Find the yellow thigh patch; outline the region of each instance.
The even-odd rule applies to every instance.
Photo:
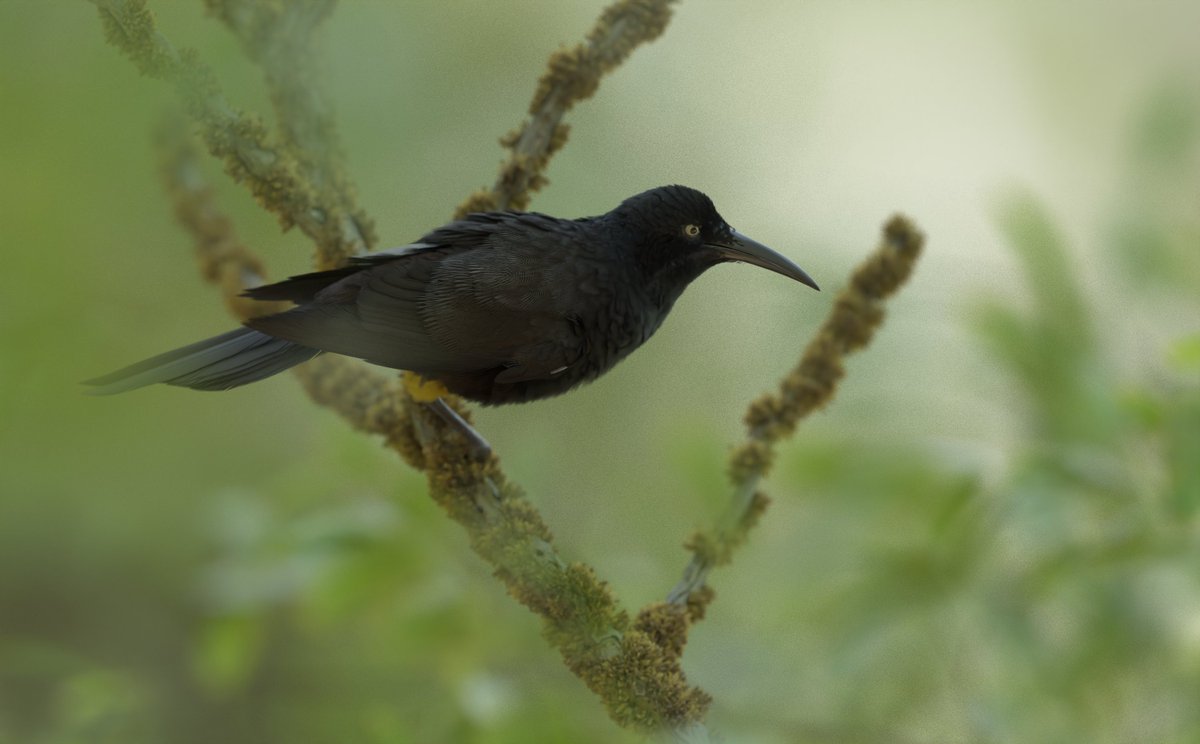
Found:
[[[413,372],[405,371],[402,376],[404,385],[407,392],[415,401],[423,403],[434,402],[437,398],[448,396],[449,392],[443,384],[434,380],[428,380]]]

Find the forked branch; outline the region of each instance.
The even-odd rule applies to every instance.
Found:
[[[866,343],[882,317],[882,301],[904,281],[920,248],[920,235],[902,218],[889,223],[883,246],[855,276],[796,370],[784,380],[778,394],[755,401],[747,416],[751,436],[734,457],[735,500],[725,524],[692,538],[693,562],[667,601],[646,606],[631,619],[590,566],[567,562],[556,549],[548,526],[516,486],[507,480],[496,457],[476,461],[458,432],[410,398],[396,379],[340,357],[325,354],[297,370],[312,400],[335,409],[357,429],[380,436],[409,463],[427,473],[432,497],[468,532],[472,549],[491,565],[512,596],[543,618],[544,634],[568,665],[601,699],[617,724],[647,732],[667,732],[686,741],[707,741],[703,718],[710,701],[705,693],[687,683],[680,664],[689,626],[701,618],[712,595],[705,582],[712,567],[726,562],[766,504],[756,486],[769,467],[774,445],[789,434],[804,414],[828,401],[842,372],[841,357]],[[312,36],[333,5],[332,0],[295,0],[285,3],[244,0],[206,0],[210,10],[242,41],[248,56],[264,69],[280,134],[274,140],[260,121],[230,107],[210,72],[193,51],[179,52],[159,31],[143,0],[91,0],[99,7],[106,34],[144,73],[173,83],[211,154],[287,227],[298,225],[318,246],[317,266],[330,266],[375,243],[370,220],[357,206],[343,166],[330,107],[313,79]],[[529,119],[502,140],[510,152],[492,189],[472,194],[457,212],[527,207],[531,193],[545,185],[545,165],[567,139],[563,116],[577,102],[595,93],[601,77],[623,62],[637,46],[660,36],[670,19],[671,0],[619,0],[607,8],[583,43],[552,55],[529,107]],[[242,319],[262,309],[237,297],[245,285],[260,282],[265,273],[260,261],[237,239],[231,222],[216,207],[185,131],[173,125],[162,135],[163,170],[179,219],[193,234],[203,276],[220,285],[233,313]],[[451,400],[457,411],[470,417],[460,401]]]

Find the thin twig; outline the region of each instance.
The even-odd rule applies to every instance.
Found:
[[[241,42],[245,54],[263,69],[284,149],[295,156],[298,169],[308,183],[324,213],[323,222],[331,228],[321,232],[318,242],[317,268],[329,268],[341,264],[348,256],[372,249],[376,242],[373,223],[356,202],[354,188],[346,174],[333,111],[320,82],[319,58],[315,53],[314,35],[335,6],[334,0],[295,0],[285,3],[267,3],[256,0],[205,0],[208,10],[223,22]]]
[[[195,242],[194,253],[202,278],[222,288],[222,295],[231,314],[242,320],[285,309],[288,303],[267,303],[251,300],[240,295],[244,288],[262,283],[265,278],[265,269],[261,260],[238,237],[232,222],[216,204],[213,190],[199,167],[194,149],[186,134],[184,121],[173,115],[163,122],[156,134],[157,145],[161,156],[161,172],[174,208],[176,219],[193,235]]]
[[[196,123],[210,153],[224,164],[226,172],[236,181],[244,183],[264,209],[275,214],[285,230],[296,225],[319,246],[337,246],[345,242],[338,205],[324,200],[305,177],[294,153],[286,147],[273,142],[263,122],[234,108],[224,96],[210,68],[191,50],[180,51],[157,29],[153,15],[146,7],[145,0],[90,0],[99,9],[107,40],[127,55],[144,75],[173,83],[187,113]],[[345,252],[335,248],[332,253]]]
[[[569,129],[561,120],[575,104],[592,96],[598,88],[602,77],[623,63],[636,48],[659,37],[670,21],[672,0],[618,0],[605,9],[583,42],[569,49],[560,50],[551,55],[545,71],[539,81],[528,110],[529,118],[519,127],[500,140],[510,151],[509,159],[502,165],[492,190],[473,193],[457,210],[458,216],[477,211],[528,209],[532,193],[549,183],[543,174],[551,158],[566,142]]]
[[[725,515],[712,530],[695,534],[687,543],[693,554],[680,580],[667,595],[667,602],[679,606],[705,606],[713,595],[705,583],[712,568],[729,562],[733,551],[741,545],[768,505],[767,497],[756,490],[773,463],[775,445],[791,435],[802,418],[832,401],[838,381],[845,375],[843,357],[866,346],[884,318],[884,301],[901,287],[912,271],[923,247],[924,237],[906,217],[894,216],[884,227],[882,241],[874,253],[853,273],[847,286],[839,293],[831,312],[791,373],[783,379],[777,393],[764,395],[750,405],[744,418],[748,428],[747,441],[734,451],[729,465],[734,491]]]

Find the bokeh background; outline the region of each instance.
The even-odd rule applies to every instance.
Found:
[[[600,382],[555,401],[478,413],[479,425],[553,527],[564,555],[591,563],[631,609],[664,595],[684,565],[683,538],[718,514],[727,490],[722,468],[745,404],[788,369],[889,214],[902,209],[928,233],[928,251],[872,348],[853,360],[836,402],[803,425],[767,485],[774,505],[735,563],[712,576],[719,598],[692,636],[684,661],[690,679],[715,695],[710,724],[730,742],[1200,742],[1200,251],[1200,2],[1096,3],[685,1],[662,39],[641,50],[568,117],[573,131],[533,208],[566,217],[596,214],[644,188],[677,181],[708,191],[732,225],[798,260],[827,290],[813,294],[766,272],[735,266],[710,271],[688,291],[657,338]],[[0,742],[631,742],[541,640],[537,620],[508,597],[424,493],[424,481],[381,447],[309,402],[288,376],[217,396],[161,387],[105,400],[81,396],[78,380],[230,327],[214,289],[202,284],[158,179],[150,133],[174,100],[104,43],[94,9],[84,2],[0,2]],[[490,183],[502,153],[495,139],[519,123],[548,52],[581,38],[601,2],[421,3],[343,2],[323,33],[324,84],[336,106],[350,172],[386,243],[403,244],[444,220],[468,191]],[[171,41],[198,48],[238,104],[268,114],[263,83],[232,37],[195,2],[152,2]],[[312,252],[212,166],[220,201],[277,277],[305,270]]]

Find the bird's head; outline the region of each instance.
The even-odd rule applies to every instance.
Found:
[[[674,185],[652,189],[627,199],[611,213],[631,234],[633,241],[633,259],[642,270],[658,281],[684,286],[710,267],[726,262],[742,262],[768,269],[819,290],[813,279],[790,259],[734,230],[720,215],[708,196],[690,187]]]

